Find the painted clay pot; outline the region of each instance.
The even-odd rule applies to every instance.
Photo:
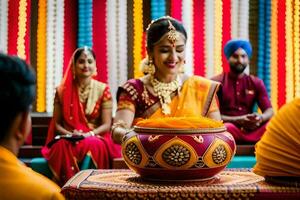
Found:
[[[230,133],[226,131],[225,127],[217,128],[193,129],[163,129],[134,127],[134,130],[127,135],[125,140],[122,145],[122,153],[125,161],[129,168],[133,170],[145,179],[160,180],[195,180],[199,179],[204,180],[212,178],[226,167],[226,165],[230,162],[236,151],[236,145],[234,139]]]

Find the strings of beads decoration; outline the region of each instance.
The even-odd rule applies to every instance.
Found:
[[[152,84],[154,91],[158,96],[162,107],[162,110],[163,114],[167,115],[171,114],[171,110],[169,105],[171,102],[171,93],[177,90],[179,90],[180,85],[179,83],[179,79],[178,75],[177,78],[171,82],[169,83],[164,83],[159,81],[153,76],[151,76],[150,79],[150,83]]]

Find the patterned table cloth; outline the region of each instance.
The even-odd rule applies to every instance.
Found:
[[[215,177],[209,180],[203,181],[198,180],[194,181],[154,181],[144,180],[138,175],[132,171],[128,170],[91,170],[93,169],[81,171],[69,180],[62,189],[62,192],[67,199],[148,199],[279,199],[300,199],[300,187],[288,187],[272,185],[265,182],[263,177],[256,175],[248,169],[227,169]]]

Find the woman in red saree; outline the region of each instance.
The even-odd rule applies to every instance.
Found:
[[[63,80],[57,89],[55,97],[54,106],[53,118],[48,131],[48,135],[46,145],[42,150],[42,154],[48,162],[49,166],[59,184],[63,184],[80,170],[78,165],[84,158],[87,155],[91,156],[94,165],[98,168],[109,168],[112,157],[113,158],[121,156],[120,146],[113,143],[109,132],[111,123],[112,109],[112,99],[109,89],[107,85],[92,78],[96,73],[96,61],[95,55],[92,49],[85,47],[76,50],[71,59]],[[57,135],[70,139],[65,139],[53,140]],[[77,138],[79,140],[71,140]]]
[[[138,79],[132,79],[127,81],[123,86],[119,88],[117,96],[118,106],[112,129],[113,138],[116,142],[121,143],[124,136],[130,130],[131,126],[135,125],[145,119],[158,119],[174,117],[206,117],[221,121],[221,118],[217,102],[216,92],[219,85],[218,83],[198,76],[188,76],[183,74],[181,70],[185,62],[185,51],[187,36],[186,32],[183,26],[179,21],[167,16],[158,19],[150,23],[147,29],[147,48],[148,58],[144,60],[143,70],[146,75]],[[173,127],[177,127],[175,123]]]

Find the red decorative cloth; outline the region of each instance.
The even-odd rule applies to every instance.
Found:
[[[63,186],[62,193],[67,199],[154,199],[263,199],[278,199],[278,197],[285,199],[300,199],[300,187],[289,187],[272,185],[264,181],[264,178],[255,174],[248,169],[233,169],[231,170],[226,170],[209,180],[203,181],[173,181],[169,182],[159,181],[148,181],[140,177],[140,176],[129,170],[85,170],[80,172]]]

